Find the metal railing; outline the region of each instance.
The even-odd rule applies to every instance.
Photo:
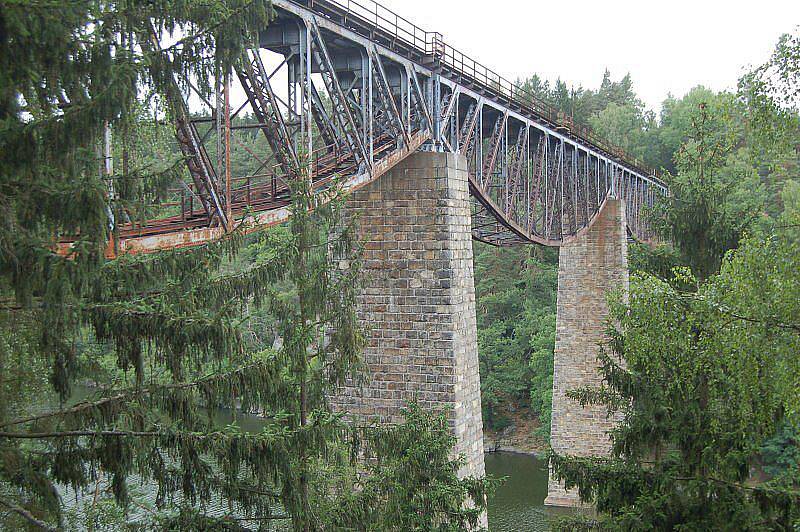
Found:
[[[587,126],[575,124],[573,117],[560,112],[550,105],[537,98],[534,94],[466,55],[445,42],[441,33],[424,30],[407,19],[373,0],[306,0],[306,5],[313,9],[315,4],[322,5],[326,4],[336,6],[350,17],[356,18],[377,28],[385,35],[390,36],[451,69],[460,75],[470,78],[475,82],[531,112],[537,117],[545,120],[630,165],[651,176],[656,176],[657,172],[638,159],[603,138]]]
[[[307,0],[307,5],[313,9],[315,4],[332,4],[347,12],[351,16],[358,17],[362,21],[371,24],[376,27],[424,53],[427,47],[430,33],[422,29],[404,17],[372,0]]]

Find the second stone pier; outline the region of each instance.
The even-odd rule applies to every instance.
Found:
[[[624,202],[610,198],[595,223],[586,234],[560,248],[558,284],[551,432],[551,445],[556,454],[577,456],[607,456],[612,448],[608,434],[617,420],[608,418],[606,406],[583,406],[565,396],[568,391],[588,386],[599,386],[602,381],[599,371],[597,356],[604,338],[609,314],[608,297],[612,290],[628,291],[627,235]],[[574,490],[568,491],[550,475],[546,505],[574,507],[581,505],[578,495]]]

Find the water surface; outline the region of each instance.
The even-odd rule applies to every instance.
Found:
[[[544,507],[544,500],[547,494],[548,473],[546,462],[532,455],[500,452],[485,454],[486,474],[503,481],[488,502],[489,532],[536,532],[549,530],[550,517],[558,511]],[[258,432],[264,427],[264,421],[254,416],[242,415],[234,416],[230,410],[218,409],[213,412],[214,421],[217,426],[223,426],[234,423],[246,432]],[[135,490],[147,506],[154,503],[155,487],[152,483],[147,482],[140,484]],[[91,390],[80,386],[75,395],[77,400],[84,399],[91,395]],[[76,497],[65,500],[67,506],[79,508],[85,502]],[[212,504],[211,513],[226,514],[227,510],[223,505],[218,508]],[[144,515],[132,515],[128,517],[134,522]]]
[[[544,500],[547,494],[548,473],[546,461],[539,459],[535,456],[511,453],[487,453],[485,457],[486,473],[494,478],[506,478],[488,502],[489,532],[536,532],[549,530],[549,511],[544,508]]]

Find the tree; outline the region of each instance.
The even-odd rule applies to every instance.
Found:
[[[240,345],[232,310],[219,308],[215,294],[198,290],[236,244],[233,240],[203,249],[108,262],[103,258],[109,237],[108,184],[98,172],[97,148],[107,126],[124,132],[141,93],[163,93],[171,75],[208,81],[216,65],[231,66],[255,31],[268,24],[269,4],[261,1],[128,3],[116,4],[87,0],[54,7],[36,2],[3,2],[0,22],[0,194],[0,278],[6,323],[17,322],[27,334],[4,328],[2,335],[12,343],[0,356],[27,368],[44,367],[62,402],[67,400],[79,371],[85,340],[113,350],[119,368],[133,372],[97,401],[34,416],[20,414],[19,407],[2,420],[0,479],[3,506],[22,520],[41,527],[61,522],[61,502],[53,484],[84,487],[100,468],[109,475],[118,502],[127,502],[125,475],[135,469],[160,480],[164,489],[179,485],[180,471],[208,479],[213,477],[188,444],[198,441],[197,452],[208,451],[212,436],[204,435],[196,411],[200,389],[206,389],[209,400],[239,375],[222,370],[223,361],[236,363]],[[177,32],[184,36],[168,49],[147,52],[139,44],[153,33]],[[178,472],[159,466],[154,440],[182,456]],[[149,189],[163,186],[163,172],[139,172],[137,176]],[[182,489],[189,500],[206,496],[202,481],[192,484],[188,475]],[[64,237],[76,238],[68,255],[56,253],[55,244]],[[200,362],[216,362],[219,375],[200,374]],[[120,202],[133,202],[137,191],[118,188]],[[140,169],[129,168],[123,180]],[[165,423],[164,430],[155,430],[156,423]],[[14,396],[20,387],[5,389]]]
[[[405,420],[402,425],[384,427],[368,434],[364,451],[367,465],[366,472],[344,487],[343,497],[332,507],[324,511],[330,515],[328,529],[345,530],[373,530],[456,531],[477,529],[486,510],[487,496],[494,486],[494,482],[470,477],[459,479],[459,470],[464,464],[463,458],[454,459],[449,455],[456,441],[449,431],[446,416],[427,413],[413,402],[403,413]]]
[[[766,63],[743,76],[739,82],[738,99],[743,108],[746,130],[751,141],[748,146],[752,160],[757,166],[768,189],[771,201],[767,211],[774,217],[780,214],[782,207],[781,197],[784,187],[789,186],[792,180],[800,179],[800,160],[797,155],[800,144],[800,57],[800,35],[786,34],[781,37],[770,60]]]
[[[677,159],[678,176],[671,176],[673,197],[661,207],[663,234],[673,236],[682,260],[692,265],[692,269],[672,268],[672,279],[659,279],[643,271],[633,275],[628,303],[614,302],[608,343],[599,356],[604,383],[601,387],[574,390],[568,395],[583,404],[600,404],[623,414],[623,422],[612,432],[613,450],[611,458],[580,458],[552,455],[552,463],[557,476],[579,491],[583,499],[597,504],[598,518],[561,523],[563,528],[732,530],[736,529],[791,530],[800,526],[800,476],[796,467],[796,432],[800,424],[800,362],[796,354],[800,351],[800,277],[800,234],[792,180],[784,187],[784,215],[752,224],[753,197],[743,191],[759,183],[748,148],[752,146],[741,123],[730,126],[703,104],[692,120],[692,130]],[[662,276],[675,257],[650,255],[639,261],[647,267],[655,265]],[[763,463],[772,477],[766,480],[750,473]],[[750,184],[744,189],[736,188],[741,179]]]
[[[653,216],[656,228],[664,239],[674,245],[700,280],[705,280],[717,271],[726,252],[737,247],[746,229],[753,225],[763,198],[752,190],[757,190],[758,177],[752,167],[737,164],[735,158],[731,160],[731,133],[726,121],[717,116],[706,104],[700,103],[692,120],[692,130],[687,141],[676,156],[678,174],[665,176],[670,188],[670,194],[659,203]],[[736,197],[737,190],[744,191]]]
[[[208,97],[216,71],[227,72],[273,14],[266,0],[165,1],[154,3],[83,0],[55,8],[46,2],[0,1],[0,291],[0,394],[0,506],[4,527],[54,529],[65,525],[61,492],[105,485],[121,515],[133,498],[128,486],[132,477],[153,487],[159,511],[150,526],[166,529],[242,530],[243,517],[259,523],[288,520],[296,531],[320,530],[330,526],[318,509],[334,506],[342,495],[341,483],[363,467],[353,454],[357,432],[329,410],[325,394],[358,372],[362,337],[354,314],[360,256],[351,221],[341,217],[341,195],[335,180],[323,197],[313,194],[307,176],[298,176],[291,186],[292,218],[286,226],[257,235],[248,261],[239,252],[253,241],[234,231],[220,241],[190,249],[107,259],[112,212],[118,220],[153,214],[148,202],[176,183],[183,171],[174,144],[160,136],[173,111],[174,80],[192,80]],[[218,407],[264,416],[264,428],[248,433],[237,424],[218,426],[212,415]],[[109,181],[99,172],[98,148],[107,128],[111,129],[122,164]],[[259,312],[268,314],[282,342],[275,348],[259,335],[247,335],[247,320]],[[466,504],[462,481],[447,476],[453,508]],[[87,398],[74,399],[74,384],[88,379],[92,387]],[[223,502],[230,512],[222,516],[206,513],[209,501]],[[161,50],[151,39],[170,34],[172,44]],[[58,242],[73,240],[67,253],[57,253]],[[410,497],[427,488],[419,482]]]
[[[543,440],[550,440],[550,435],[552,408],[552,403],[556,317],[554,307],[539,309],[534,315],[532,334],[530,340],[531,351],[529,364],[532,375],[531,379],[530,396],[531,413],[538,418],[540,426],[538,431]]]
[[[655,167],[663,167],[660,157],[660,150],[654,149],[651,138],[656,129],[655,118],[652,112],[646,112],[642,106],[634,103],[618,104],[611,101],[605,108],[589,118],[589,125],[603,138],[634,156]]]
[[[796,354],[800,348],[800,328],[796,322],[798,307],[797,241],[776,236],[749,239],[723,266],[722,272],[694,292],[683,292],[668,283],[643,274],[632,278],[629,306],[617,304],[612,314],[620,326],[610,331],[612,340],[601,356],[603,388],[575,390],[569,395],[584,404],[604,404],[624,414],[624,421],[613,433],[613,457],[604,460],[553,456],[554,471],[570,487],[577,487],[583,499],[596,503],[602,525],[611,529],[673,529],[678,526],[698,530],[754,529],[788,530],[800,523],[800,489],[796,472],[769,482],[751,482],[749,473],[760,457],[763,442],[772,436],[783,418],[796,425],[800,394],[796,385],[800,370]]]
[[[487,429],[499,431],[507,427],[512,421],[509,415],[512,411],[531,411],[541,422],[543,436],[549,431],[549,416],[552,387],[552,377],[557,271],[557,255],[551,252],[526,248],[505,249],[476,244],[475,262],[478,336],[484,425]]]

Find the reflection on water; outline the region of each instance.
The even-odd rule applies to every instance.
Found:
[[[504,482],[499,486],[495,494],[488,501],[489,532],[498,532],[545,531],[549,530],[548,510],[544,507],[544,500],[547,494],[548,475],[546,462],[534,456],[510,453],[490,453],[485,455],[486,473],[495,478],[505,478]]]

